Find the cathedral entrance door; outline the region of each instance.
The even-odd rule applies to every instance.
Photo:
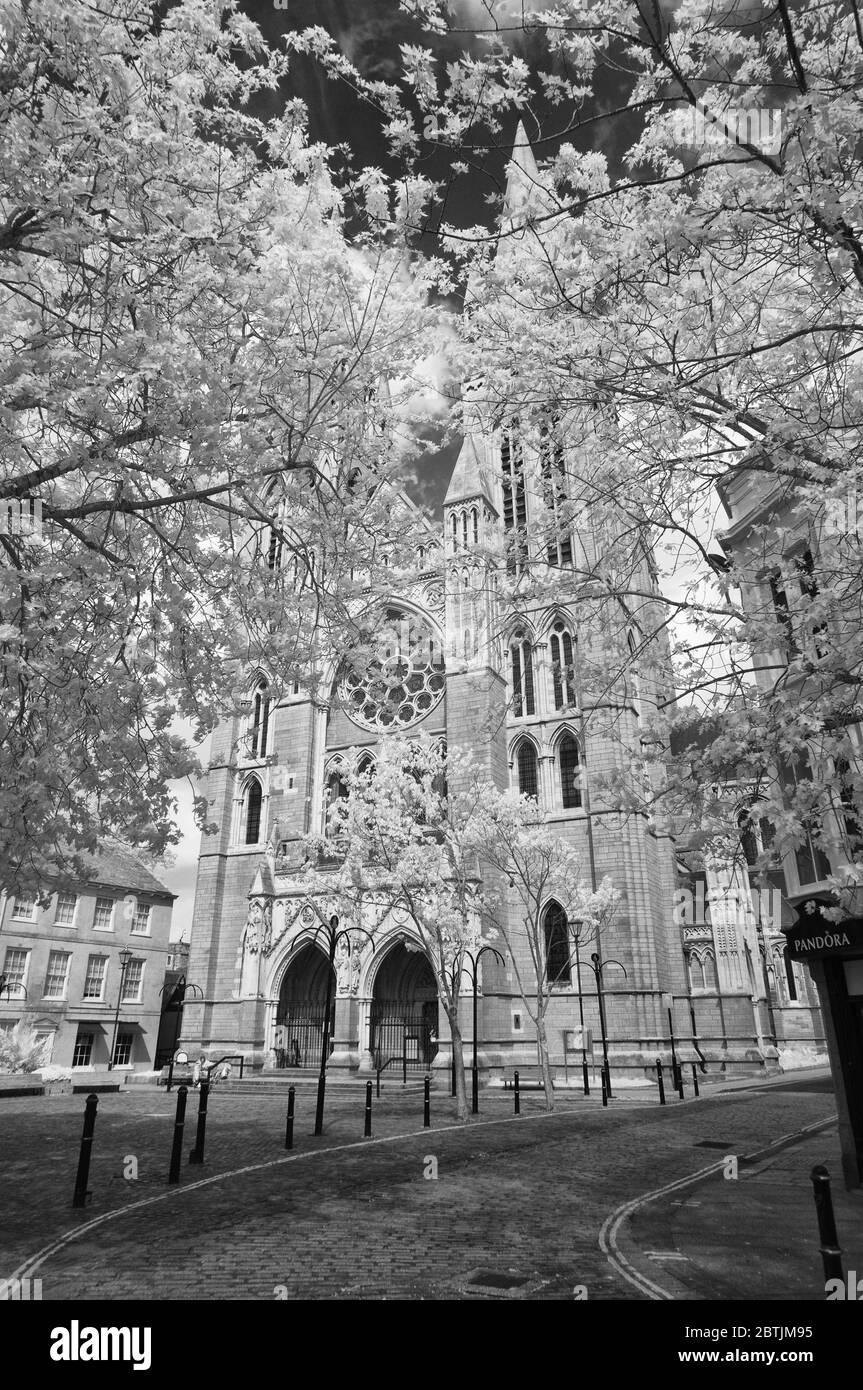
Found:
[[[438,992],[433,972],[425,956],[420,951],[408,951],[403,943],[398,943],[389,950],[377,972],[371,1010],[369,1047],[374,1066],[384,1068],[391,1063],[396,1071],[399,1065],[413,1071],[425,1071],[431,1064],[438,1050]]]
[[[281,987],[276,1018],[275,1050],[277,1067],[316,1067],[320,1066],[326,1005],[326,979],[328,964],[323,952],[313,944],[302,948],[286,971]],[[330,1040],[334,1037],[335,1015],[335,977],[333,973],[331,996]]]

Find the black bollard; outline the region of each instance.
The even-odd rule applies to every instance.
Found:
[[[658,1060],[656,1065],[659,1091],[659,1098],[660,1104],[665,1105],[666,1101],[663,1077],[662,1063]]]
[[[451,1096],[455,1097],[457,1093],[456,1086],[456,1068],[454,1052],[451,1065]]]
[[[207,1109],[209,1090],[209,1080],[202,1079],[200,1083],[200,1092],[195,1147],[189,1152],[189,1164],[203,1164],[206,1132]]]
[[[365,1137],[372,1137],[372,1130],[371,1126],[372,1114],[372,1086],[370,1081],[366,1085],[364,1136]]]
[[[73,1208],[81,1208],[85,1206],[89,1194],[87,1188],[98,1099],[96,1094],[91,1093],[87,1097],[85,1104],[85,1111],[78,1166],[72,1202]]]
[[[168,1184],[175,1184],[179,1182],[182,1153],[183,1136],[188,1090],[188,1086],[182,1085],[178,1088],[173,1138],[168,1179]]]
[[[604,1069],[601,1074],[602,1078],[602,1103],[605,1108],[608,1104],[608,1091],[606,1081],[606,1075]]]
[[[514,1073],[514,1114],[519,1116],[520,1112],[519,1072],[516,1069]]]
[[[699,1098],[700,1094],[697,1073],[697,1068],[694,1063],[692,1066],[692,1073],[694,1092],[695,1098]]]
[[[430,1127],[430,1077],[426,1075],[424,1081],[424,1116],[423,1123],[424,1127]]]
[[[829,1172],[824,1165],[816,1165],[811,1172],[818,1225],[821,1251],[825,1280],[835,1279],[844,1280],[841,1250],[836,1229],[831,1193]]]
[[[472,1114],[479,1114],[478,1097],[478,1068],[474,1065],[472,1068]]]
[[[294,1113],[295,1101],[295,1089],[294,1085],[290,1085],[288,1091],[288,1104],[286,1122],[285,1145],[285,1149],[290,1150],[293,1146]]]
[[[583,1092],[585,1096],[590,1096],[590,1089],[588,1069],[588,1065],[585,1057],[582,1064],[583,1078]]]

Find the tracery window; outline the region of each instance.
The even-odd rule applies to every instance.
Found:
[[[575,646],[572,636],[562,621],[554,624],[550,640],[550,647],[554,705],[555,709],[561,709],[576,704],[575,664]]]
[[[260,838],[262,814],[263,794],[261,784],[257,777],[253,777],[248,780],[245,788],[243,806],[243,821],[245,832],[245,844],[257,844]]]
[[[515,717],[530,716],[536,713],[532,645],[523,633],[518,633],[510,646],[512,700],[512,709]]]
[[[501,461],[504,529],[506,536],[507,572],[513,576],[519,575],[525,567],[528,557],[527,534],[527,514],[522,445],[518,433],[518,424],[515,420],[511,427],[503,430],[501,440]]]
[[[547,559],[549,564],[557,567],[573,565],[573,549],[568,515],[568,496],[564,448],[554,426],[543,424],[540,429],[540,462],[543,499],[548,516]]]
[[[571,984],[570,942],[567,915],[563,908],[556,901],[549,904],[544,913],[543,922],[546,956],[546,978],[549,985]]]
[[[518,745],[515,759],[519,792],[538,801],[538,762],[536,750],[533,744],[529,739],[525,738]]]
[[[580,784],[580,763],[578,743],[571,733],[566,732],[559,741],[557,747],[562,801],[564,809],[580,808],[582,804],[582,796]]]

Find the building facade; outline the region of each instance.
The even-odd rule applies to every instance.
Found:
[[[205,789],[215,830],[202,839],[188,973],[204,998],[185,1001],[183,1043],[191,1050],[244,1053],[250,1066],[267,1069],[318,1063],[327,994],[327,958],[315,943],[294,944],[316,919],[300,885],[304,835],[325,833],[327,805],[345,793],[345,770],[368,766],[389,734],[425,734],[447,741],[450,782],[458,782],[463,749],[498,788],[514,787],[534,798],[550,826],[578,849],[590,888],[610,877],[618,893],[613,917],[577,952],[567,904],[549,901],[544,919],[548,969],[555,980],[547,1025],[556,1075],[581,1074],[582,1049],[573,1040],[583,1020],[596,1059],[604,1021],[613,1073],[641,1079],[669,1060],[672,1030],[683,1060],[731,1070],[779,1065],[783,1058],[762,1017],[743,933],[688,926],[678,909],[681,874],[672,827],[658,810],[662,759],[645,757],[650,715],[673,691],[659,599],[649,538],[599,501],[573,495],[571,478],[583,475],[609,421],[572,420],[549,409],[528,422],[489,407],[480,381],[465,387],[465,434],[439,521],[425,520],[414,569],[394,576],[391,596],[370,605],[366,620],[373,661],[355,670],[349,654],[327,654],[314,699],[298,681],[286,692],[268,671],[249,672],[247,709],[215,733]],[[449,1067],[447,1020],[410,914],[396,907],[369,943],[337,957],[334,964],[331,1066],[366,1071],[378,1064]],[[487,1080],[536,1064],[536,1045],[511,964],[488,955],[482,961],[478,1028],[479,1060]],[[510,168],[510,194],[538,186],[537,166],[526,155]],[[624,567],[638,606],[622,604],[607,579]],[[471,1039],[470,981],[464,976],[462,1036]]]
[[[113,846],[91,862],[86,880],[56,890],[47,884],[41,896],[0,893],[0,1027],[8,1031],[21,1021],[43,1042],[42,1063],[83,1072],[112,1068],[121,1071],[149,1071],[154,1065],[167,961],[171,953],[170,934],[174,895],[127,850]]]
[[[804,837],[786,844],[759,817],[755,802],[750,817],[751,858],[769,848],[783,899],[782,946],[772,943],[796,979],[802,974],[819,1005],[836,1092],[845,1179],[849,1187],[863,1184],[863,892],[859,886],[862,849],[860,814],[863,732],[860,707],[852,692],[859,687],[860,645],[863,622],[853,580],[859,566],[859,537],[856,493],[851,492],[848,506],[835,498],[816,506],[794,485],[762,468],[757,457],[729,473],[719,488],[727,519],[722,538],[724,549],[734,558],[742,605],[761,635],[752,653],[759,689],[769,693],[781,680],[801,707],[812,711],[809,740],[792,761],[775,764],[769,771],[788,803],[807,786],[814,787]],[[818,598],[822,591],[844,593],[840,601],[823,611]]]

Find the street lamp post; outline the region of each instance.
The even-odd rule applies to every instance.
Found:
[[[595,975],[599,1010],[603,1055],[603,1072],[608,1099],[612,1099],[608,1058],[606,1025],[603,994],[602,989],[602,971],[609,965],[616,965],[622,970],[626,979],[627,972],[620,962],[610,959],[603,962],[597,952],[592,952],[591,957],[591,966]]]
[[[123,991],[126,972],[128,965],[132,958],[132,952],[124,947],[119,954],[121,969],[111,1046],[108,1063],[108,1069],[113,1071],[120,1011],[123,1000]]]
[[[585,1044],[585,1036],[583,1000],[580,971],[580,935],[576,933],[575,941],[576,947],[576,967],[580,1030],[581,1028],[582,1050],[583,1092],[585,1096],[590,1096],[587,1056]]]
[[[490,953],[496,956],[502,966],[505,964],[503,956],[493,947],[485,944],[476,953],[465,949],[463,956],[469,961],[471,969],[473,1013],[472,1074],[472,1114],[478,1114],[478,1068],[477,1045],[478,989],[478,968],[480,959],[484,953]]]

